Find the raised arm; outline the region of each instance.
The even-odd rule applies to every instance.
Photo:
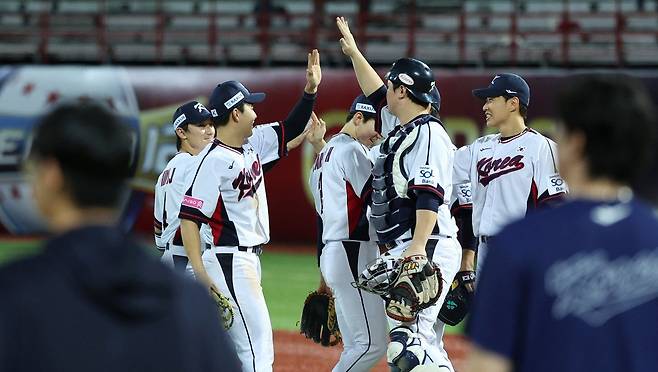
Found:
[[[283,130],[284,142],[286,144],[300,135],[303,131],[311,115],[315,101],[317,90],[322,78],[320,63],[320,58],[318,50],[314,49],[308,56],[306,75],[306,83],[302,97],[300,99],[290,112],[287,117],[283,122],[284,132]]]
[[[385,84],[384,83],[373,67],[369,63],[358,48],[355,40],[349,28],[347,20],[343,17],[337,17],[336,22],[339,30],[342,36],[340,40],[341,48],[344,54],[350,58],[360,87],[364,95],[369,96]]]

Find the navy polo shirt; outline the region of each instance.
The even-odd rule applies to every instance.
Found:
[[[98,226],[83,228],[66,233],[49,241],[41,254],[0,267],[0,371],[123,371],[240,371],[240,366],[233,344],[221,326],[216,308],[205,289],[196,283],[173,272],[148,254],[117,229]]]
[[[658,257],[658,223],[655,212],[646,204],[633,199],[626,202],[600,202],[588,200],[575,200],[556,208],[537,212],[518,222],[511,224],[489,242],[489,249],[476,293],[473,311],[467,328],[472,341],[480,347],[508,358],[512,363],[516,372],[579,372],[586,371],[609,372],[658,372]]]

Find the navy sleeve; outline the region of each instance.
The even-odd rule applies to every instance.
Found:
[[[440,206],[443,201],[441,197],[439,197],[436,193],[429,191],[421,190],[417,190],[416,193],[417,197],[416,198],[416,210],[427,210],[437,212]]]
[[[285,144],[300,135],[303,131],[311,116],[314,104],[316,98],[316,94],[311,94],[304,92],[302,96],[290,112],[287,118],[282,122],[283,126],[281,133],[283,135]]]
[[[451,213],[454,217],[458,228],[457,238],[463,249],[477,251],[477,246],[475,237],[473,232],[472,219],[472,205],[459,205],[459,201],[455,201],[451,209]]]
[[[527,302],[529,281],[525,271],[529,265],[523,262],[521,252],[527,251],[527,247],[517,234],[507,229],[498,236],[493,237],[488,243],[488,253],[481,272],[469,321],[467,331],[472,341],[484,349],[514,360],[522,344],[521,338],[524,331],[521,321],[525,318]]]

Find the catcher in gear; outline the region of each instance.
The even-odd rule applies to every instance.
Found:
[[[319,343],[323,346],[333,346],[341,342],[341,337],[336,315],[333,296],[328,292],[317,290],[309,294],[305,301],[301,316],[300,333],[304,335],[307,339],[312,339],[315,343]]]
[[[473,299],[476,276],[474,271],[461,271],[457,273],[440,311],[438,318],[445,323],[449,325],[454,326],[460,323],[464,319],[468,312]]]
[[[400,270],[410,275],[399,275],[393,282],[387,311],[391,328],[399,326],[406,327],[422,341],[421,346],[429,357],[419,359],[418,365],[433,365],[450,371],[454,370],[440,341],[443,335],[443,324],[437,318],[440,307],[435,302],[442,302],[447,293],[447,286],[440,286],[437,271],[424,264],[431,261],[437,264],[443,277],[449,284],[459,270],[461,248],[456,238],[457,228],[448,207],[452,192],[452,172],[455,147],[439,118],[430,115],[432,104],[438,105],[438,95],[431,94],[436,85],[435,76],[427,64],[412,58],[401,58],[395,62],[383,81],[359,50],[345,18],[339,17],[336,24],[342,36],[340,40],[342,52],[350,58],[360,87],[376,111],[376,128],[382,128],[381,112],[385,105],[400,122],[391,130],[373,158],[370,224],[376,232],[380,246],[389,256],[411,260]],[[386,358],[393,369],[406,372],[416,367],[409,364],[399,365],[401,349],[389,344]],[[416,319],[412,322],[401,322],[397,319]]]

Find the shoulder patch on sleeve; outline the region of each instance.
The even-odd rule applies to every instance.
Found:
[[[427,185],[434,186],[438,185],[438,176],[439,172],[437,168],[433,166],[429,165],[423,165],[418,168],[418,171],[414,177],[416,185]]]
[[[471,204],[472,204],[472,199],[471,184],[469,183],[465,183],[457,185],[457,198],[460,205]]]
[[[566,192],[568,191],[566,183],[559,174],[553,174],[548,176],[547,190],[549,195],[553,195]]]

